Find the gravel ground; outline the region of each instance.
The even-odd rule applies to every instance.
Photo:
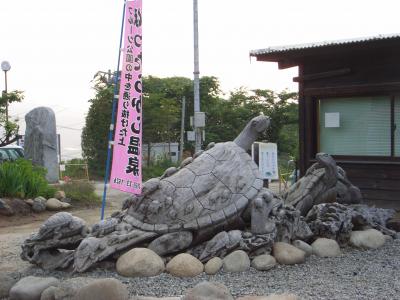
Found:
[[[302,299],[400,299],[400,240],[393,240],[377,250],[361,251],[350,248],[343,249],[343,253],[340,257],[332,258],[321,258],[310,256],[305,264],[290,266],[279,266],[270,271],[262,272],[251,269],[247,272],[237,273],[222,273],[212,276],[203,274],[194,278],[186,279],[176,278],[166,274],[150,278],[127,278],[119,276],[112,270],[108,268],[98,268],[83,274],[73,275],[97,278],[114,277],[127,285],[131,295],[159,296],[174,296],[184,294],[185,290],[204,280],[221,282],[226,285],[234,296],[245,295],[267,295],[273,293],[294,293]],[[69,279],[72,275],[64,272],[48,272],[35,268],[27,268],[20,275],[53,276],[63,279]]]

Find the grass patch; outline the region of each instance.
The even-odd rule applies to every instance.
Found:
[[[173,166],[177,167],[177,164],[175,164],[168,158],[163,158],[155,161],[155,162],[148,166],[143,166],[143,181],[147,181],[147,180],[152,178],[159,177],[163,174],[166,169]]]
[[[90,182],[86,181],[71,181],[61,185],[57,185],[56,188],[65,192],[67,198],[69,198],[73,201],[77,203],[88,204],[97,204],[101,203],[100,197],[95,193],[95,189],[94,185]]]
[[[33,198],[41,196],[46,198],[54,196],[55,189],[49,185],[45,178],[46,172],[44,168],[32,165],[30,161],[23,159],[19,159],[19,160],[0,164],[0,197],[14,197],[23,199],[26,198]]]

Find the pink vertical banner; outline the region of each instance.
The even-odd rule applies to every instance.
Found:
[[[135,194],[141,194],[142,188],[142,85],[142,0],[126,1],[124,33],[123,59],[121,73],[117,115],[114,134],[114,139],[112,168],[110,182],[112,188]]]

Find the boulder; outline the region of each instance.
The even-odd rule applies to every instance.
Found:
[[[209,299],[218,300],[234,300],[233,296],[230,293],[226,286],[220,283],[214,282],[209,282],[205,281],[198,284],[191,289],[189,289],[182,299],[185,300],[211,300]]]
[[[223,260],[223,270],[226,272],[240,272],[248,270],[250,267],[250,260],[247,254],[247,253],[242,250],[238,250],[233,252],[226,256]]]
[[[46,288],[41,294],[40,300],[56,300],[55,296],[56,290],[57,292],[57,287],[53,286],[49,286],[51,287]]]
[[[0,199],[0,215],[9,216],[11,216],[15,214],[14,210],[12,209],[4,199]]]
[[[61,200],[67,197],[66,196],[66,195],[64,191],[60,190],[59,190],[55,192],[54,197],[55,198],[59,200]]]
[[[221,268],[223,264],[222,259],[218,257],[215,257],[211,259],[205,264],[204,270],[205,268],[205,273],[209,275],[215,275]]]
[[[117,260],[116,267],[118,273],[123,276],[130,277],[145,277],[156,276],[160,274],[164,271],[165,267],[164,262],[161,257],[157,255],[154,251],[146,248],[135,248],[124,254]]]
[[[87,285],[86,285],[79,289],[75,297],[76,300],[111,300],[109,299],[118,300],[128,300],[129,296],[127,288],[119,281],[115,279],[111,278],[107,278],[105,279],[101,279],[95,280]]]
[[[86,277],[76,277],[60,282],[57,287],[50,287],[43,291],[41,296],[41,300],[61,300],[74,299],[75,296],[80,288],[96,280],[92,278]]]
[[[33,200],[32,209],[33,211],[38,213],[42,212],[46,210],[46,204],[47,200],[43,197],[38,197]]]
[[[193,277],[198,275],[202,273],[204,268],[203,264],[195,257],[191,255],[186,253],[182,253],[172,258],[168,263],[166,267],[167,272],[174,276],[181,277]]]
[[[23,200],[26,201],[24,202],[31,206],[33,205],[34,201],[33,199],[27,199]]]
[[[292,244],[297,248],[304,251],[305,252],[307,257],[311,255],[312,253],[312,246],[307,243],[303,241],[299,240],[295,240]]]
[[[161,298],[155,297],[139,296],[135,296],[132,298],[129,299],[132,300],[182,300],[182,297],[159,297]]]
[[[13,277],[9,275],[4,273],[0,273],[0,299],[8,297],[10,289],[11,289],[18,280]]]
[[[59,280],[53,277],[48,277],[44,278],[32,276],[27,277],[23,278],[16,283],[10,290],[9,295],[10,300],[39,300],[43,291],[51,286],[55,286],[59,284]]]
[[[278,242],[273,245],[273,256],[275,257],[276,261],[280,263],[280,264],[289,265],[304,263],[306,255],[304,251],[297,248],[287,243],[282,242]]]
[[[317,240],[312,243],[313,254],[314,254],[320,257],[335,257],[340,255],[341,253],[340,247],[336,241],[332,239],[322,238],[318,238]]]
[[[297,300],[299,299],[296,295],[292,294],[272,294],[268,296],[249,296],[239,297],[235,299],[237,300]]]
[[[191,244],[193,236],[191,232],[187,231],[179,231],[165,234],[158,238],[152,241],[147,247],[152,250],[159,255],[164,255],[170,253],[178,252],[179,250],[187,248]],[[173,241],[173,243],[170,242]]]
[[[64,206],[67,205],[69,207],[68,203],[64,203],[55,198],[51,198],[47,200],[46,205],[46,209],[52,211],[56,211],[61,210],[68,207]]]
[[[376,249],[384,245],[385,241],[386,240],[384,235],[379,231],[374,229],[366,229],[368,230],[359,231],[355,231],[351,232],[350,239],[350,244],[355,247],[367,249]]]
[[[276,266],[276,259],[272,256],[268,254],[264,254],[256,257],[252,260],[251,266],[257,270],[262,271],[270,270]]]

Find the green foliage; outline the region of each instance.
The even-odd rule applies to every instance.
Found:
[[[169,158],[165,157],[163,158],[158,160],[152,164],[151,165],[143,166],[143,180],[146,181],[149,179],[161,176],[167,168],[174,166],[178,166],[172,162]]]
[[[285,153],[298,158],[298,113],[297,94],[285,90],[279,93],[269,90],[263,90],[259,89],[251,91],[241,88],[230,93],[226,99],[222,98],[218,79],[214,77],[201,77],[200,82],[200,90],[201,108],[206,114],[205,141],[203,147],[212,142],[222,142],[232,140],[238,135],[250,119],[262,113],[270,117],[272,121],[269,131],[258,139],[272,142],[276,142],[280,153]],[[193,113],[193,81],[188,78],[181,77],[161,78],[151,76],[143,78],[143,142],[147,144],[158,142],[177,142],[180,138],[180,122],[182,98],[186,97],[185,126],[185,131],[192,130],[189,120]],[[104,172],[107,148],[107,138],[111,115],[112,87],[99,80],[95,87],[97,94],[95,98],[90,100],[91,104],[82,136],[82,145],[84,156],[89,165],[90,174],[104,176]],[[186,142],[184,148],[192,152],[194,148],[194,142]],[[155,171],[146,170],[147,174],[158,174],[157,166],[153,166]],[[152,164],[147,160],[148,165]]]
[[[7,119],[6,114],[6,109],[7,103],[10,104],[16,102],[20,102],[23,100],[24,96],[22,91],[14,90],[16,91],[8,92],[7,94],[3,93],[0,98],[0,131],[4,135],[0,137],[0,147],[5,146],[14,142],[18,139],[18,132],[19,128],[17,119],[11,120],[12,119]]]
[[[54,195],[55,190],[47,182],[45,178],[46,172],[44,168],[33,166],[31,162],[23,159],[12,162],[5,162],[0,165],[0,197],[34,198],[34,197],[41,196],[47,198]]]
[[[87,162],[83,159],[79,158],[75,158],[61,163],[65,165],[65,171],[62,172],[62,179],[65,175],[73,180],[76,179],[88,179],[87,176],[87,171],[86,166],[87,168]]]
[[[97,92],[95,97],[89,101],[90,105],[88,113],[86,117],[86,122],[81,135],[81,143],[84,157],[88,164],[90,174],[96,177],[103,177],[106,163],[109,125],[111,120],[112,103],[113,95],[113,90],[112,86],[105,85],[100,79],[96,83],[94,88]]]
[[[57,186],[57,189],[62,190],[65,192],[67,198],[70,198],[71,200],[85,204],[98,204],[100,201],[100,197],[95,193],[95,189],[94,184],[88,181],[70,181],[70,182]]]

